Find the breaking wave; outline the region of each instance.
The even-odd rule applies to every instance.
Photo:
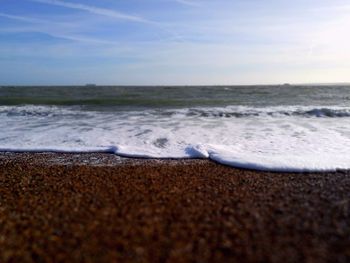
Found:
[[[127,112],[131,114],[136,113],[138,114],[159,115],[167,117],[180,116],[186,117],[221,118],[236,118],[259,117],[296,117],[341,118],[350,117],[350,107],[333,107],[289,106],[265,107],[229,106],[227,107],[201,107],[185,109],[155,109],[134,111],[136,110],[128,111],[123,110],[113,111],[115,115],[118,114]],[[24,116],[50,117],[61,116],[77,115],[80,117],[88,117],[95,113],[108,112],[108,110],[95,110],[97,111],[86,110],[82,107],[77,106],[73,107],[45,106],[23,105],[25,106],[0,106],[0,115],[5,115],[9,117]]]
[[[70,107],[26,105],[28,106],[0,106],[0,151],[24,151],[39,152],[43,151],[66,152],[106,152],[131,157],[154,158],[207,158],[226,165],[243,168],[272,171],[333,171],[339,169],[350,169],[350,117],[350,108],[333,106],[324,107],[310,106],[249,107],[244,106],[184,108],[180,109],[106,110],[89,110],[81,106]]]

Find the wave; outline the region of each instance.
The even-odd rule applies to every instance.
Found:
[[[338,169],[350,169],[350,117],[350,108],[334,106],[325,107],[309,106],[252,107],[242,106],[195,108],[118,111],[93,111],[80,107],[36,106],[29,105],[25,106],[0,106],[0,151],[27,152],[104,152],[128,157],[149,158],[207,158],[223,164],[235,167],[269,171],[303,172],[308,171],[334,171]]]
[[[0,152],[41,152],[72,153],[106,153],[115,154],[122,157],[136,158],[155,159],[208,159],[221,164],[233,167],[238,168],[262,171],[279,172],[331,172],[350,169],[350,160],[349,156],[342,154],[332,154],[326,153],[321,156],[311,153],[307,155],[286,155],[266,154],[246,152],[236,152],[229,147],[221,145],[189,145],[183,150],[182,154],[162,155],[149,149],[139,148],[141,147],[119,146],[97,147],[74,148],[70,147],[52,147],[30,148],[0,148]]]
[[[163,114],[175,115],[182,114],[188,117],[204,117],[227,118],[235,118],[258,117],[316,117],[320,118],[324,117],[331,118],[337,118],[350,117],[350,108],[340,107],[301,107],[297,106],[273,107],[266,108],[244,107],[239,107],[211,108],[200,108],[188,109],[182,112],[172,111],[174,112],[166,112]]]
[[[220,107],[205,107],[178,109],[172,109],[128,110],[103,109],[103,111],[99,110],[92,111],[79,106],[71,107],[49,106],[22,105],[24,106],[0,106],[0,115],[5,115],[9,117],[23,116],[44,117],[69,116],[92,117],[98,114],[114,113],[114,115],[119,114],[131,114],[133,113],[147,115],[157,115],[165,117],[189,117],[212,118],[236,118],[259,117],[300,117],[335,118],[343,118],[350,117],[350,107],[345,107],[331,106],[327,107],[315,106],[295,106],[261,107],[236,106]]]

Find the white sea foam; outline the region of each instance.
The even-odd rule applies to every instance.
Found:
[[[220,108],[205,108],[132,111],[88,111],[77,108],[46,106],[0,106],[0,151],[46,151],[69,152],[107,152],[130,157],[157,158],[209,158],[220,163],[236,167],[272,171],[333,171],[339,169],[350,169],[350,108],[340,107],[299,107],[295,106],[260,108],[239,106]]]

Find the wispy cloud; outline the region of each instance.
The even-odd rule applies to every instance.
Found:
[[[346,12],[349,11],[350,7],[350,5],[348,4],[342,5],[335,5],[319,6],[311,8],[310,12],[311,11],[315,12],[336,11],[342,11]]]
[[[34,23],[38,23],[47,22],[39,19],[33,18],[22,16],[15,15],[3,13],[0,12],[0,17],[8,18],[9,19],[21,21],[26,22]]]
[[[182,37],[174,31],[170,31],[164,24],[154,21],[147,19],[143,17],[120,12],[114,10],[88,5],[59,0],[31,0],[31,1],[45,4],[59,6],[72,9],[80,10],[94,14],[121,20],[138,23],[147,24],[155,27],[171,35],[173,40],[182,41]],[[188,0],[178,0],[189,5],[196,5]]]
[[[32,1],[40,3],[58,6],[74,9],[81,10],[95,14],[109,17],[122,20],[126,20],[134,22],[145,23],[150,23],[152,22],[139,16],[133,15],[128,14],[109,9],[103,8],[101,8],[94,6],[70,2],[58,0],[32,0]]]
[[[82,27],[85,27],[84,23],[80,24],[64,22],[54,22],[50,20],[41,19],[25,16],[23,16],[5,13],[0,12],[0,17],[12,20],[23,22],[26,24],[33,24],[20,27],[1,28],[0,32],[7,33],[24,33],[31,32],[42,33],[52,37],[57,38],[78,42],[89,44],[115,45],[120,43],[116,41],[92,37],[87,37],[83,35],[76,32],[75,31]],[[166,27],[159,23],[153,23],[153,27],[154,26],[167,33],[171,36],[167,38],[157,39],[156,43],[157,42],[164,42],[173,41],[177,42],[182,41],[182,37],[175,32],[168,30]],[[45,0],[32,0],[35,1],[47,1]]]
[[[3,29],[5,28],[0,29],[0,32],[12,33],[27,32],[33,32],[42,33],[52,37],[57,38],[73,41],[94,44],[116,44],[116,42],[111,41],[107,41],[99,39],[82,36],[78,34],[70,34],[65,32],[67,28],[62,28],[62,26],[66,26],[66,24],[60,24],[54,23],[48,20],[38,19],[30,17],[25,16],[21,16],[10,14],[4,13],[0,13],[0,17],[2,17],[13,20],[24,22],[35,25],[36,26],[14,27],[16,28]],[[54,26],[58,26],[61,30],[58,29]]]
[[[199,6],[201,5],[197,2],[192,1],[188,0],[174,0],[177,2],[184,5],[191,6]]]

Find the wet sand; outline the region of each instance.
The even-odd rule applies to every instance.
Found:
[[[0,262],[237,262],[350,262],[350,171],[341,171],[333,173],[277,173],[259,172],[230,168],[205,160],[155,160],[127,159],[108,154],[68,154],[0,153]]]

